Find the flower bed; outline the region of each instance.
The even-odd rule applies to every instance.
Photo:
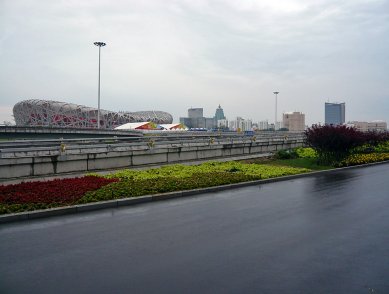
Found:
[[[18,184],[6,185],[0,185],[0,214],[22,211],[49,208],[74,204],[87,193],[86,192],[98,189],[107,184],[118,181],[117,179],[108,179],[89,176],[85,176],[87,177],[68,179],[59,179],[42,182],[27,182]]]
[[[250,164],[233,161],[228,162],[209,162],[198,165],[187,166],[179,164],[152,169],[139,171],[140,170],[124,170],[104,176],[107,178],[118,178],[122,180],[131,179],[137,180],[144,179],[157,179],[169,177],[182,178],[188,178],[195,174],[209,173],[222,172],[243,174],[245,175],[254,176],[258,179],[264,179],[286,175],[298,174],[299,173],[307,172],[310,170],[303,168],[296,168],[284,166],[276,166],[257,164]]]
[[[349,156],[344,160],[340,162],[338,166],[341,167],[357,165],[376,162],[384,161],[389,160],[389,153],[371,153],[367,154],[354,154]]]
[[[105,186],[98,190],[89,192],[77,202],[81,204],[93,202],[110,200],[131,197],[136,197],[144,195],[148,195],[201,188],[224,185],[228,184],[251,181],[259,179],[259,176],[245,175],[241,173],[219,172],[211,172],[207,173],[200,173],[194,174],[188,177],[181,178],[172,176],[160,178],[140,179],[125,179],[115,183]]]
[[[194,189],[269,178],[308,172],[310,169],[252,164],[246,164],[239,162],[210,162],[195,166],[175,165],[142,171],[132,170],[124,170],[102,177],[96,175],[73,179],[66,179],[43,182],[35,182],[4,186],[0,186],[0,214],[41,209],[121,198],[132,197],[160,193]]]
[[[130,197],[185,190],[223,185],[234,183],[263,179],[308,172],[310,170],[303,168],[296,168],[281,166],[274,166],[255,164],[247,164],[240,162],[230,161],[232,162],[208,162],[200,165],[188,166],[178,164],[159,168],[140,171],[134,170],[124,170],[105,176],[107,178],[120,178],[119,182],[107,186],[95,191],[87,193],[78,203],[84,203]]]

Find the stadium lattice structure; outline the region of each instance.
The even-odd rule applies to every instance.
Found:
[[[13,109],[14,118],[17,126],[48,126],[57,127],[80,128],[97,128],[98,109],[81,105],[63,102],[48,100],[31,99],[18,102]],[[166,112],[160,111],[119,112],[100,110],[100,129],[112,129],[123,124],[131,122],[153,122],[159,124],[163,124],[172,123],[172,115]]]

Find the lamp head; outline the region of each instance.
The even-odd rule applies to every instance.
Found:
[[[106,43],[102,42],[94,42],[94,45],[101,47],[106,46]]]

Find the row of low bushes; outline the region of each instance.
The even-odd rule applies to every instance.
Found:
[[[389,160],[389,151],[385,152],[383,149],[379,148],[379,153],[373,148],[372,150],[364,148],[349,155],[341,161],[332,163],[332,167],[341,167],[357,165],[385,161]],[[303,158],[316,159],[316,163],[320,165],[320,162],[315,154],[316,152],[311,148],[297,148],[299,149],[282,150],[276,153],[276,158],[282,160]],[[304,150],[306,150],[303,153],[299,153]]]
[[[305,131],[305,143],[312,148],[300,148],[288,150],[281,150],[276,154],[276,158],[281,159],[287,159],[308,158],[315,159],[317,164],[337,167],[355,165],[373,162],[388,160],[387,154],[389,154],[389,132],[362,132],[350,127],[342,125],[325,125],[323,126],[315,125]]]
[[[284,150],[280,150],[277,152],[275,157],[278,159],[287,159],[306,158],[317,158],[317,154],[315,150],[312,148],[304,148],[301,147],[297,148]]]
[[[269,166],[254,164],[246,164],[239,162],[227,162],[223,163],[209,162],[200,165],[192,166],[176,165],[142,171],[130,170],[124,170],[102,177],[95,175],[73,179],[65,179],[42,182],[34,182],[12,185],[0,186],[0,214],[34,210],[114,199],[130,197],[207,187],[215,186],[248,181],[301,173],[309,171],[308,169],[298,168]]]
[[[188,190],[193,189],[224,185],[234,183],[250,181],[259,179],[257,176],[247,175],[241,173],[219,172],[210,172],[208,173],[204,173],[194,174],[189,177],[182,178],[169,176],[169,177],[145,179],[124,179],[116,183],[105,186],[98,190],[89,192],[82,198],[77,203],[85,203],[132,197],[177,191]]]
[[[248,175],[257,177],[257,179],[265,179],[285,175],[289,175],[309,171],[305,169],[286,167],[277,167],[265,165],[251,164],[233,161],[227,162],[208,162],[198,165],[194,165],[188,166],[179,164],[175,165],[166,166],[159,168],[140,171],[134,170],[124,170],[104,176],[109,179],[113,178],[120,179],[147,179],[171,177],[184,178],[188,178],[195,174],[203,174],[219,172],[224,173],[224,172]]]

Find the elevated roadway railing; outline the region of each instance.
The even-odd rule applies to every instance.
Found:
[[[62,138],[86,138],[107,137],[116,136],[120,137],[123,136],[127,137],[131,136],[138,137],[144,136],[142,132],[136,130],[130,131],[126,131],[103,129],[74,128],[60,127],[29,126],[12,126],[0,125],[0,139],[3,140],[30,139],[34,140],[38,138],[44,139],[48,139],[53,138],[53,139]]]
[[[137,138],[110,138],[49,140],[25,142],[0,142],[0,180],[20,177],[45,176],[56,174],[83,172],[110,169],[141,166],[153,164],[164,164],[195,160],[200,160],[234,156],[258,154],[296,147],[303,146],[303,134],[283,134],[260,136],[222,135],[186,136],[170,136],[166,137],[156,136]]]

